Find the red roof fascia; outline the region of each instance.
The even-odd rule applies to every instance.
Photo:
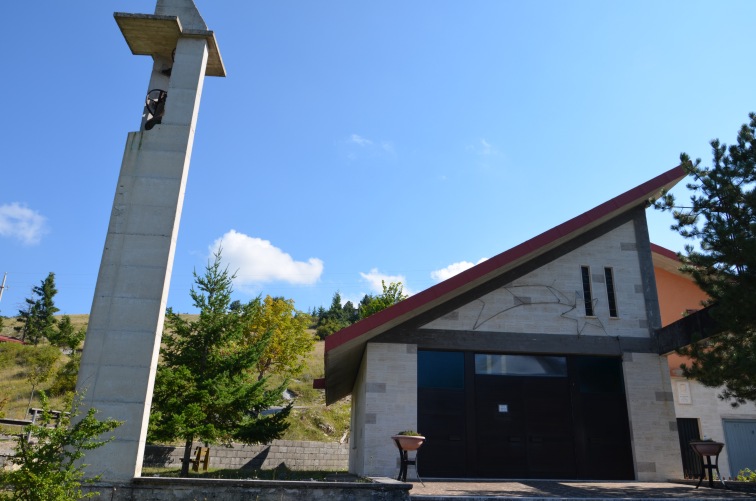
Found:
[[[685,176],[685,170],[678,166],[596,207],[485,261],[371,316],[325,338],[325,351],[327,352],[344,344],[384,324],[424,305],[496,270],[530,254],[618,210],[648,193],[659,190],[668,184]]]
[[[677,253],[661,246],[653,243],[651,243],[651,249],[652,253],[655,253],[667,258],[677,261],[680,261]]]
[[[5,336],[0,336],[0,342],[12,342],[21,344],[25,344],[24,342],[18,339],[13,338]]]

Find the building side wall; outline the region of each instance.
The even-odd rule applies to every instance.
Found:
[[[675,413],[678,418],[698,419],[700,436],[725,443],[725,448],[719,457],[719,468],[722,475],[727,478],[735,478],[739,472],[731,470],[728,454],[728,444],[724,433],[723,420],[756,419],[756,406],[752,402],[733,408],[730,401],[724,401],[719,398],[722,388],[712,388],[706,387],[696,381],[682,377],[681,364],[690,362],[687,358],[673,353],[666,357],[671,378],[671,384]],[[690,277],[678,275],[656,267],[655,271],[663,326],[678,321],[687,310],[696,310],[702,308],[701,303],[707,299],[707,295],[700,289]]]
[[[659,298],[659,303],[662,319],[662,326],[666,326],[680,319],[685,314],[687,310],[697,310],[702,308],[701,303],[707,299],[707,295],[700,289],[696,285],[690,278],[683,277],[662,269],[656,267],[655,272]]]
[[[682,478],[682,465],[680,457],[675,412],[668,369],[665,358],[652,353],[625,353],[623,357],[623,369],[624,373],[636,478],[641,481],[664,481],[675,478]]]
[[[355,388],[360,395],[364,396],[358,404],[365,412],[355,423],[360,427],[352,430],[353,445],[350,449],[350,472],[366,476],[377,476],[394,477],[398,474],[399,464],[399,452],[390,437],[403,430],[417,429],[417,346],[410,344],[384,344],[368,343],[363,360],[364,378],[358,378],[360,388]]]
[[[350,430],[349,467],[349,472],[364,475],[364,453],[366,414],[366,384],[365,386],[367,360],[363,357],[358,373],[352,393],[351,409]]]
[[[578,248],[446,315],[423,326],[428,329],[570,335],[613,336],[649,338],[649,330],[644,293],[644,283],[639,260],[637,236],[634,221],[628,221]],[[585,315],[581,266],[590,266],[594,316]],[[613,271],[618,318],[609,318],[608,297],[604,271],[609,266]]]
[[[731,471],[727,452],[727,444],[724,433],[723,424],[723,419],[756,419],[756,405],[751,402],[733,408],[729,402],[719,399],[717,395],[721,390],[717,388],[708,388],[695,381],[679,377],[672,377],[672,387],[674,398],[676,415],[680,418],[693,418],[699,420],[699,431],[702,438],[707,437],[726,444],[725,448],[719,458],[719,468],[722,475],[728,478],[736,478],[738,471]],[[680,384],[686,385],[681,389]]]

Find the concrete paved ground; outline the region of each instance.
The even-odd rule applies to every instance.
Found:
[[[424,485],[418,481],[412,481],[413,487],[409,492],[413,501],[439,501],[443,500],[456,501],[482,501],[488,499],[509,499],[523,501],[527,499],[555,500],[566,499],[571,501],[584,499],[593,501],[604,499],[654,500],[658,499],[695,500],[714,500],[718,501],[751,499],[756,501],[756,492],[743,492],[718,488],[709,488],[702,485],[699,489],[695,489],[695,484],[689,485],[678,483],[558,481],[525,480],[521,481],[453,481],[445,480],[425,480]]]

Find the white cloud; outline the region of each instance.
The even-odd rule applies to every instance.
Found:
[[[40,243],[42,236],[49,232],[46,223],[46,218],[37,212],[18,203],[14,202],[15,203],[0,205],[0,236],[14,238],[19,240],[26,245],[35,245]]]
[[[490,143],[486,139],[482,138],[475,143],[466,148],[471,151],[480,156],[490,156],[497,155],[498,151],[495,146]]]
[[[430,277],[439,282],[440,282],[452,277],[476,265],[487,260],[487,258],[482,258],[475,263],[464,261],[453,263],[444,268],[437,270],[431,272]]]
[[[323,271],[323,261],[316,258],[310,258],[306,262],[294,260],[289,254],[274,246],[269,241],[249,236],[231,229],[209,247],[212,254],[222,247],[222,259],[229,267],[229,271],[237,273],[235,284],[242,287],[253,286],[257,284],[280,281],[295,284],[309,285],[317,282]]]
[[[373,293],[383,293],[382,281],[388,286],[391,283],[401,282],[403,292],[408,295],[412,295],[412,294],[407,287],[407,279],[402,275],[388,275],[379,272],[377,268],[373,268],[367,273],[360,272],[362,279],[368,283]]]
[[[374,143],[372,141],[357,134],[352,134],[350,137],[350,142],[351,142],[363,147],[370,146]]]
[[[392,141],[388,140],[375,140],[353,133],[342,143],[345,147],[345,154],[349,160],[354,160],[358,158],[372,158],[388,156],[395,157],[396,153],[395,147]]]

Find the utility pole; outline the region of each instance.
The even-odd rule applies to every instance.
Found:
[[[2,283],[2,285],[0,285],[0,301],[1,301],[3,293],[6,287],[7,272],[5,272],[4,275]]]

